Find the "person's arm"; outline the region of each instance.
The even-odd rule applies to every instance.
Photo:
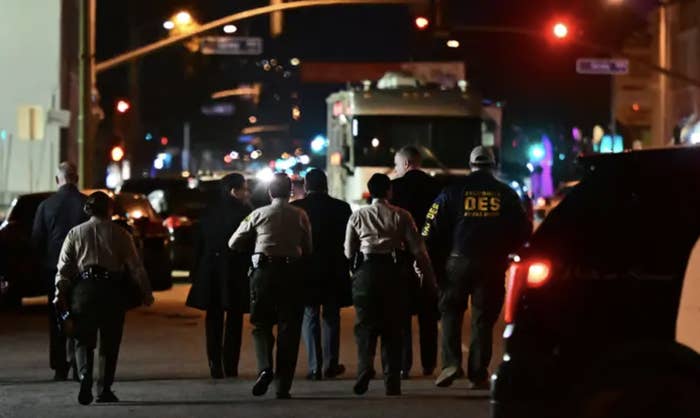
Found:
[[[122,230],[124,239],[122,245],[124,246],[123,250],[125,264],[132,280],[134,280],[139,286],[141,290],[143,298],[143,304],[149,306],[153,304],[154,299],[150,282],[144,267],[138,255],[134,241],[131,235]]]
[[[403,239],[407,247],[414,256],[417,266],[423,281],[433,288],[436,288],[437,284],[436,277],[423,240],[418,232],[417,228],[413,219],[407,211],[400,214],[400,227],[403,232]]]
[[[345,256],[350,260],[352,260],[354,255],[358,251],[360,247],[360,243],[359,236],[355,227],[355,217],[354,215],[349,218],[346,229],[344,248]]]
[[[306,213],[303,209],[299,209],[301,210],[300,216],[300,220],[302,229],[302,237],[301,244],[302,256],[309,256],[312,254],[313,250],[312,234],[310,221]]]
[[[257,212],[253,212],[247,216],[243,220],[229,240],[228,245],[230,249],[241,252],[250,252],[251,243],[254,242],[257,233],[255,227],[255,219]]]
[[[61,310],[68,311],[68,297],[73,279],[78,273],[77,257],[75,244],[76,236],[74,230],[70,230],[62,246],[57,265],[57,273],[55,279],[55,285],[56,291],[53,303],[57,305]]]

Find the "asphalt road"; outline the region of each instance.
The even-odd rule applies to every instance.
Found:
[[[374,380],[367,395],[359,398],[352,393],[357,361],[352,327],[355,315],[352,308],[344,309],[342,315],[341,360],[348,368],[347,374],[338,380],[317,382],[306,381],[306,354],[302,344],[295,382],[291,392],[295,399],[282,401],[274,399],[274,390],[270,390],[266,397],[254,398],[250,393],[255,374],[250,325],[246,321],[239,378],[214,381],[209,378],[204,345],[204,316],[202,312],[183,307],[189,285],[176,285],[171,291],[156,293],[156,302],[151,308],[142,308],[128,312],[114,391],[121,400],[120,404],[81,406],[77,404],[77,382],[51,382],[53,374],[48,365],[46,303],[41,299],[25,299],[25,307],[18,313],[0,313],[0,417],[150,417],[246,416],[255,417],[370,417],[460,417],[479,418],[488,416],[488,393],[484,391],[467,391],[465,380],[458,380],[451,388],[440,389],[433,386],[433,379],[417,376],[421,369],[418,358],[417,329],[414,333],[414,378],[403,382],[403,397],[385,398],[382,380]],[[502,355],[500,340],[503,325],[500,321],[495,330],[496,344],[492,368]],[[469,319],[465,318],[465,342],[469,334]]]

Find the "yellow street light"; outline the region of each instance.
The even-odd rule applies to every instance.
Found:
[[[179,11],[175,16],[175,23],[179,25],[187,25],[191,23],[192,23],[192,17],[190,13],[185,11]]]

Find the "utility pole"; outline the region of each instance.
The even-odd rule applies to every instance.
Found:
[[[92,112],[92,94],[95,83],[95,26],[96,0],[80,0],[80,23],[79,36],[80,48],[79,71],[79,92],[78,127],[78,145],[79,161],[78,165],[81,187],[91,187],[95,181],[94,164],[94,134]]]

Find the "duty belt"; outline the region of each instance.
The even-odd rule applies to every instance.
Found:
[[[277,256],[269,256],[261,253],[253,254],[252,259],[253,268],[258,268],[261,266],[271,264],[292,264],[299,261],[299,257]]]
[[[389,261],[393,263],[397,263],[398,261],[397,253],[394,251],[389,253],[363,253],[363,257],[365,261],[381,261],[385,262]]]
[[[114,278],[114,273],[110,273],[107,269],[99,266],[88,266],[78,274],[81,280],[109,280],[110,278]]]

